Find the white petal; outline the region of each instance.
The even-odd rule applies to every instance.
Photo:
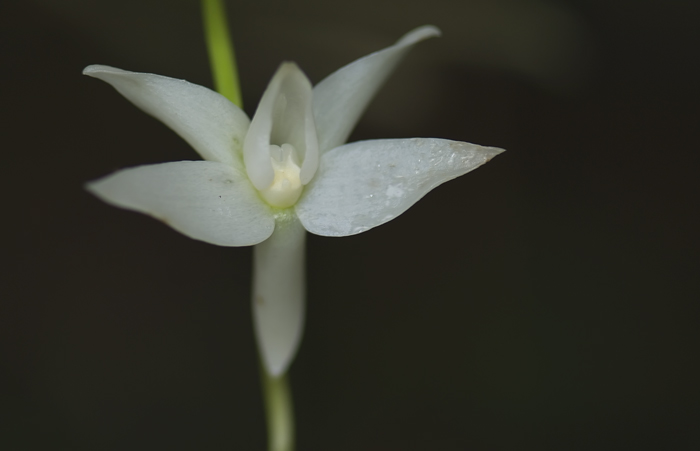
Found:
[[[181,136],[206,160],[241,166],[240,157],[243,141],[250,121],[243,111],[221,95],[204,87],[180,80],[152,74],[131,72],[107,66],[93,65],[85,68],[83,73],[102,80],[110,84],[126,98],[147,113],[157,118]]]
[[[434,26],[423,26],[408,33],[395,44],[389,47],[361,58],[338,70],[323,80],[314,87],[313,105],[319,142],[319,148],[322,153],[345,143],[355,125],[373,97],[401,59],[414,44],[430,37],[439,36],[441,32]]]
[[[252,121],[244,142],[244,158],[249,178],[258,190],[268,188],[273,181],[274,173],[270,159],[270,145],[291,144],[299,154],[301,161],[301,180],[304,185],[313,177],[318,165],[318,145],[311,104],[312,88],[310,82],[295,63],[283,63],[276,72],[263,95]]]
[[[122,170],[88,184],[87,189],[106,202],[116,206],[148,214],[162,221],[191,238],[222,246],[245,246],[260,243],[272,234],[274,227],[274,219],[269,209],[258,197],[243,171],[221,163],[204,161],[182,161],[136,167]]]
[[[253,311],[256,336],[263,362],[269,374],[276,376],[283,374],[287,369],[298,349],[303,332],[305,308],[305,231],[292,211],[285,215],[278,216],[275,231],[269,239],[254,247]]]
[[[434,138],[415,138],[411,139],[376,140],[356,142],[333,149],[322,156],[318,173],[296,205],[297,216],[309,232],[325,236],[345,236],[359,233],[382,224],[400,215],[431,190],[441,184],[481,166],[503,150],[466,143]]]

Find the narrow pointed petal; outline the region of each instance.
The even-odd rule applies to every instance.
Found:
[[[403,57],[416,43],[428,38],[441,35],[438,28],[431,26],[423,26],[408,33],[395,44],[389,47],[361,58],[338,70],[315,86],[313,104],[319,140],[319,148],[322,153],[345,143],[360,117],[376,93]]]
[[[269,374],[279,376],[286,371],[296,353],[300,343],[304,326],[305,308],[305,230],[292,212],[286,215],[278,218],[274,233],[269,239],[254,247],[253,309],[254,323],[257,341],[263,362]]]
[[[152,74],[131,72],[103,65],[93,65],[85,68],[83,74],[98,78],[110,84],[127,99],[144,111],[160,120],[183,138],[206,160],[241,166],[240,157],[243,141],[249,125],[249,119],[243,111],[221,95],[204,87],[181,80]]]
[[[307,187],[296,207],[297,214],[304,227],[311,233],[324,236],[346,236],[359,233],[387,222],[401,214],[434,188],[443,183],[475,169],[503,151],[502,149],[434,138],[415,138],[411,139],[376,140],[356,142],[336,148],[323,154],[317,175]]]
[[[291,144],[298,153],[301,160],[301,181],[305,184],[312,178],[318,166],[318,145],[312,110],[312,87],[310,82],[296,64],[287,62],[281,65],[270,82],[257,108],[244,142],[244,154],[245,164],[250,180],[259,191],[268,188],[273,181],[274,173],[271,161],[270,145]]]
[[[258,197],[243,171],[221,163],[204,161],[182,161],[136,167],[122,170],[88,184],[86,189],[109,204],[151,215],[191,238],[222,246],[246,246],[260,243],[269,237],[274,229],[274,219],[269,209]]]

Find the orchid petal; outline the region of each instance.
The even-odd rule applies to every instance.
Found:
[[[269,374],[276,377],[284,373],[293,359],[299,346],[304,326],[305,308],[305,239],[306,232],[291,210],[286,214],[278,215],[275,230],[270,238],[254,247],[253,296],[253,315],[256,336],[262,360]]]
[[[204,161],[180,161],[125,169],[88,184],[87,189],[102,200],[116,206],[148,214],[162,221],[191,238],[222,246],[244,246],[257,244],[268,238],[274,230],[274,218],[269,209],[258,197],[243,171],[221,163]]]
[[[153,74],[131,72],[103,65],[92,65],[85,68],[83,74],[98,78],[112,85],[117,91],[142,110],[160,120],[187,141],[199,154],[203,159],[242,167],[239,157],[243,141],[249,125],[249,119],[243,111],[221,95],[204,87],[180,80]]]
[[[246,136],[243,149],[246,168],[251,181],[259,191],[268,188],[273,181],[274,173],[271,161],[270,145],[282,146],[284,144],[291,144],[301,159],[301,180],[304,185],[312,178],[318,166],[318,145],[312,110],[312,85],[295,63],[283,63],[276,72],[263,95]]]
[[[414,44],[428,38],[441,35],[439,29],[433,26],[423,26],[408,33],[393,45],[359,59],[345,66],[328,76],[314,87],[313,105],[319,142],[319,148],[322,153],[345,143],[360,117],[373,97],[403,57]]]
[[[317,175],[308,186],[295,208],[300,221],[309,232],[324,236],[346,236],[356,234],[385,223],[398,216],[438,185],[464,174],[480,166],[504,150],[496,148],[480,146],[463,142],[432,138],[401,139],[361,141],[336,148],[323,154]]]

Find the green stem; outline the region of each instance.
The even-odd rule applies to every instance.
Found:
[[[268,451],[294,451],[294,420],[291,394],[286,374],[275,377],[270,375],[262,364],[261,371],[268,429]]]
[[[232,41],[229,34],[224,5],[222,0],[201,0],[206,42],[216,90],[242,109],[242,102],[237,69]]]

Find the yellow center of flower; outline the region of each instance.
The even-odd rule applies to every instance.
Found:
[[[294,205],[299,198],[303,189],[303,186],[300,179],[300,167],[297,162],[297,153],[295,149],[291,144],[286,143],[281,146],[274,145],[270,145],[271,162],[274,172],[274,178],[270,186],[260,191],[263,198],[270,206],[281,208],[286,208]]]

